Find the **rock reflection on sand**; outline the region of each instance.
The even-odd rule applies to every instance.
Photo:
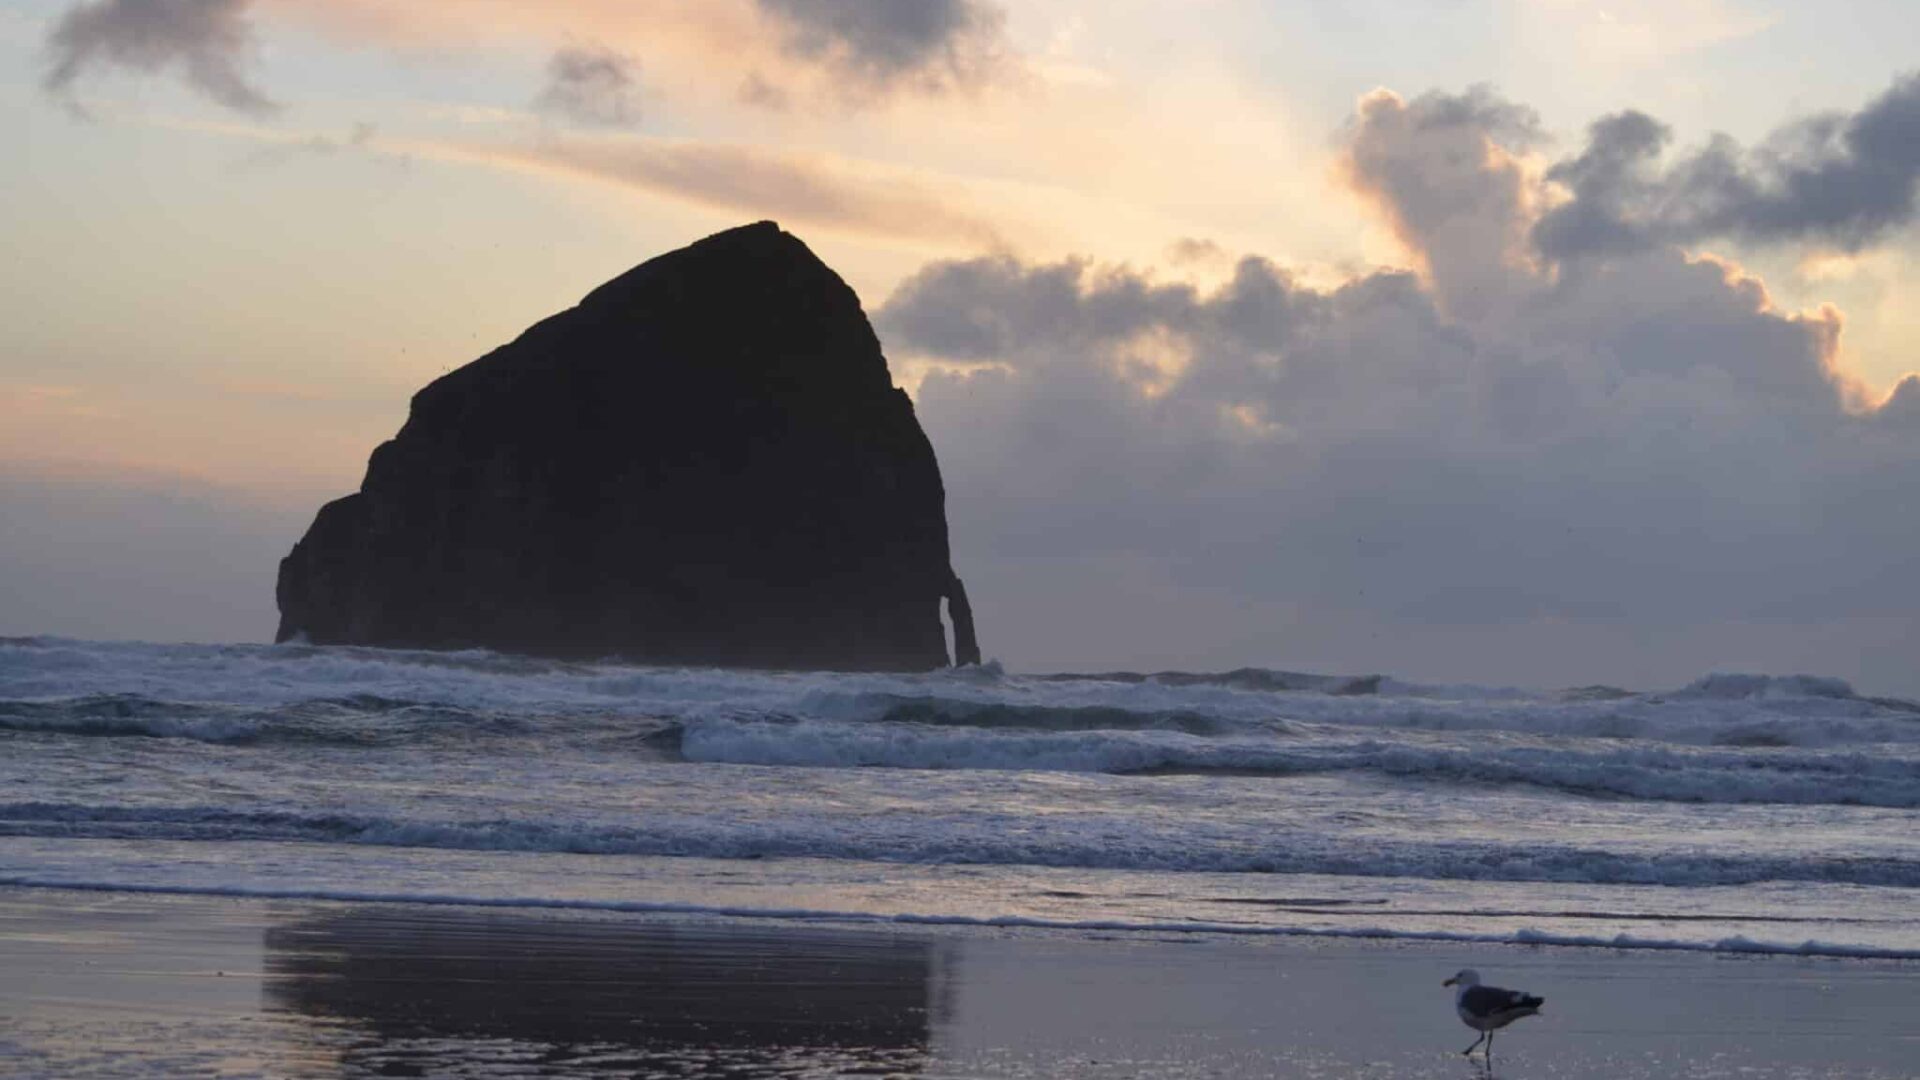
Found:
[[[348,1075],[535,1074],[646,1076],[787,1076],[918,1073],[928,1061],[931,1026],[944,995],[942,946],[906,936],[628,924],[488,912],[452,914],[443,909],[424,919],[404,910],[366,908],[307,917],[267,929],[266,1007],[304,1019],[307,1037],[339,1057],[340,1071]]]
[[[657,1077],[813,1077],[875,1075],[1022,1080],[1187,1080],[1281,1076],[1303,1080],[1468,1080],[1486,1067],[1459,1057],[1458,1024],[1440,977],[1470,961],[1551,998],[1539,1021],[1496,1050],[1495,1076],[1513,1080],[1912,1080],[1920,967],[1915,962],[1419,943],[1227,938],[1186,934],[1070,934],[1013,928],[826,927],[781,920],[697,920],[433,905],[341,904],[0,889],[0,1076],[50,1080],[137,1080],[181,1076],[330,1080],[384,1076]]]

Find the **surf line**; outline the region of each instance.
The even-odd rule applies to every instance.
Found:
[[[1632,936],[1562,935],[1521,928],[1510,934],[1482,934],[1448,931],[1407,931],[1376,927],[1326,928],[1300,927],[1254,927],[1198,921],[1053,920],[1021,916],[973,916],[911,913],[885,914],[818,909],[717,906],[664,902],[524,897],[477,897],[448,894],[371,892],[352,890],[116,883],[0,875],[0,886],[28,889],[360,903],[613,912],[872,925],[914,925],[1141,933],[1165,933],[1250,937],[1299,937],[1697,952],[1888,960],[1920,960],[1920,949],[1900,949],[1809,940],[1798,944],[1761,941],[1740,936],[1695,942]]]

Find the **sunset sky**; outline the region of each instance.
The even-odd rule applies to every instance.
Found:
[[[274,567],[323,501],[355,489],[371,448],[399,428],[411,393],[639,261],[732,225],[772,217],[809,244],[859,292],[941,458],[957,567],[972,592],[985,651],[1015,669],[1282,667],[1501,684],[1675,686],[1713,670],[1822,673],[1879,693],[1920,694],[1920,377],[1920,203],[1920,55],[1911,0],[1789,5],[1781,0],[1310,0],[1107,0],[0,0],[0,239],[0,633],[243,642],[272,634]]]

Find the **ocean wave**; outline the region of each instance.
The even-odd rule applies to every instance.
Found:
[[[180,738],[213,743],[243,743],[251,741],[259,734],[259,725],[227,710],[157,701],[132,694],[101,694],[59,702],[0,701],[0,731],[39,732],[78,736]]]
[[[1267,938],[1307,938],[1418,941],[1472,944],[1545,946],[1891,960],[1920,960],[1920,950],[1806,940],[1795,942],[1761,940],[1739,935],[1703,941],[1622,934],[1609,936],[1561,934],[1520,927],[1507,932],[1466,932],[1370,927],[1255,926],[1199,920],[1053,919],[1024,916],[986,916],[923,912],[878,913],[802,907],[758,907],[667,902],[520,896],[472,895],[440,892],[230,885],[151,884],[14,874],[0,876],[0,886],[84,892],[124,892],[180,896],[197,896],[620,913],[874,925],[942,926],[1126,934],[1180,934]]]
[[[1244,732],[1253,724],[1191,709],[1161,710],[1139,710],[1110,705],[1043,705],[990,701],[963,701],[930,696],[873,695],[883,708],[875,720],[882,723],[1061,731],[1165,730],[1205,736]],[[1275,720],[1257,724],[1259,728],[1275,734],[1286,732],[1285,722]]]
[[[1674,697],[1686,697],[1739,700],[1808,698],[1838,700],[1857,700],[1859,696],[1850,684],[1840,679],[1807,675],[1776,676],[1742,673],[1714,673],[1701,678],[1674,693]]]
[[[1383,675],[1344,676],[1308,673],[1253,667],[1246,667],[1228,671],[1216,672],[1161,671],[1149,674],[1126,671],[1115,671],[1100,673],[1061,673],[1036,676],[1042,680],[1057,682],[1115,682],[1127,684],[1152,684],[1172,687],[1213,686],[1264,692],[1309,692],[1343,696],[1362,696],[1380,693],[1389,680]],[[1404,684],[1392,683],[1393,688],[1404,688]]]
[[[359,713],[393,714],[404,705],[466,712],[480,725],[506,716],[597,724],[606,718],[868,722],[1040,732],[1161,731],[1216,738],[1275,737],[1310,724],[1414,732],[1514,732],[1539,736],[1741,748],[1920,747],[1920,705],[1860,695],[1838,679],[1714,674],[1671,693],[1640,693],[1601,686],[1549,692],[1414,685],[1376,677],[1324,676],[1261,668],[1215,673],[1018,675],[992,667],[912,675],[730,671],[552,660],[472,651],[448,653],[347,647],[101,643],[35,638],[0,642],[0,696],[18,708],[0,707],[0,726],[99,734],[142,734],[230,741],[356,722]],[[156,704],[127,716],[86,712],[86,702],[131,695]],[[75,720],[57,719],[60,707],[75,709]],[[265,716],[272,730],[248,729]]]
[[[0,836],[140,840],[304,842],[452,850],[689,857],[720,859],[808,858],[918,864],[1030,866],[1110,870],[1338,875],[1356,877],[1642,885],[1740,885],[1783,880],[1920,889],[1920,862],[1902,858],[1677,851],[1621,852],[1566,845],[1457,840],[1429,842],[1331,837],[1264,843],[1191,836],[1157,844],[1103,830],[1000,830],[957,822],[884,823],[856,830],[828,820],[749,821],[656,813],[641,823],[517,820],[396,819],[362,814],[284,810],[239,810],[218,806],[99,806],[53,802],[0,803]]]
[[[770,766],[1038,770],[1110,773],[1221,773],[1283,775],[1365,771],[1413,779],[1494,784],[1524,784],[1579,793],[1679,802],[1820,804],[1920,808],[1920,757],[1837,751],[1740,750],[1597,741],[1580,744],[1501,741],[1489,743],[1429,740],[1419,743],[1331,734],[1325,729],[1290,729],[1259,739],[1202,737],[1180,730],[1017,731],[964,729],[900,722],[860,724],[710,720],[684,724],[678,749],[689,761]]]
[[[38,701],[0,700],[0,731],[81,737],[179,739],[221,745],[390,745],[448,736],[469,740],[490,735],[510,735],[532,730],[524,719],[454,707],[364,694],[310,700],[267,708],[160,700],[137,694],[93,694],[68,700]]]

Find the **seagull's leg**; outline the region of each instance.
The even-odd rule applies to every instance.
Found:
[[[1482,1044],[1480,1043],[1488,1038],[1488,1033],[1483,1032],[1480,1037],[1470,1046],[1461,1052],[1463,1056],[1469,1055]]]

